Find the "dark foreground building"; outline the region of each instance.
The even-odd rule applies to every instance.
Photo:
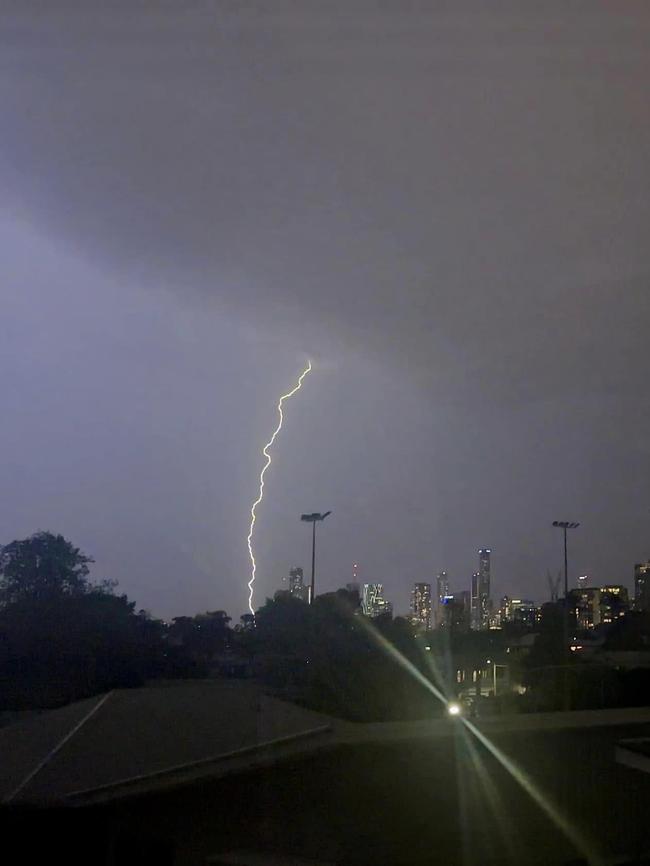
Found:
[[[6,853],[14,846],[15,861],[114,864],[238,864],[242,866],[313,866],[357,864],[558,864],[594,862],[639,862],[649,851],[650,776],[630,761],[620,763],[621,741],[650,734],[650,708],[498,717],[478,723],[478,728],[540,797],[537,802],[461,720],[448,718],[414,723],[352,724],[330,719],[269,697],[246,684],[224,684],[209,681],[117,692],[33,717],[0,730],[0,792],[5,802],[0,830]],[[572,838],[547,813],[556,807]]]

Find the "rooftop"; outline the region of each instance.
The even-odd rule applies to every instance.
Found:
[[[331,719],[263,694],[253,685],[212,680],[202,680],[128,690],[117,690],[58,709],[46,712],[0,730],[0,797],[6,802],[31,802],[85,798],[92,793],[139,789],[155,781],[157,787],[191,777],[230,771],[234,764],[250,766],[296,748],[304,739],[326,737],[331,728]]]
[[[164,790],[205,778],[217,778],[338,746],[397,743],[450,738],[459,722],[446,717],[412,722],[350,723],[301,708],[265,694],[254,685],[232,681],[202,680],[111,692],[17,722],[0,729],[0,797],[6,803],[55,802],[73,804],[102,802],[154,790]],[[474,721],[487,736],[610,726],[649,725],[650,707],[496,716]],[[650,768],[650,739],[635,748]]]

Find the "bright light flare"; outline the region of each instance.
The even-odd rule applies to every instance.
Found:
[[[593,848],[590,842],[582,833],[544,793],[539,789],[530,776],[500,749],[481,731],[471,722],[467,719],[463,719],[464,725],[474,736],[494,757],[540,808],[565,835],[576,849],[587,857],[589,864],[602,864],[602,859]]]
[[[532,778],[499,748],[474,724],[463,714],[461,705],[457,702],[448,700],[421,672],[368,621],[364,617],[360,617],[359,622],[375,639],[378,645],[387,651],[390,656],[446,706],[447,715],[458,719],[461,726],[466,728],[492,755],[569,840],[576,849],[585,854],[589,862],[600,866],[602,861],[579,829],[573,826],[556,805],[537,787]]]
[[[251,519],[247,541],[248,550],[251,563],[251,577],[248,583],[249,595],[248,604],[250,612],[254,617],[253,597],[256,572],[256,562],[252,545],[253,534],[256,521],[256,510],[262,501],[264,494],[264,480],[265,474],[272,461],[269,450],[272,446],[282,427],[284,418],[283,413],[283,402],[291,397],[301,388],[304,378],[312,369],[312,362],[308,360],[307,366],[300,375],[295,386],[287,393],[281,396],[277,405],[279,421],[270,439],[262,449],[262,453],[265,458],[265,462],[259,477],[259,489],[258,496],[250,510]]]

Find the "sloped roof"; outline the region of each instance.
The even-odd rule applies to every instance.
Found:
[[[99,802],[235,773],[336,745],[387,744],[452,736],[458,721],[447,717],[411,722],[347,723],[265,695],[256,686],[234,681],[201,680],[112,692],[39,715],[0,729],[0,801],[20,804],[48,801],[78,804]],[[490,717],[475,721],[488,737],[496,735],[600,726],[650,725],[650,707]]]
[[[229,772],[255,765],[263,753],[266,760],[280,758],[294,743],[321,738],[331,732],[335,720],[267,696],[250,684],[204,680],[128,690],[116,690],[105,696],[85,700],[0,729],[0,798],[6,802],[36,802],[46,800],[87,800],[92,792],[104,791],[104,800],[117,788],[140,790],[164,784],[167,777],[176,785],[183,777]]]

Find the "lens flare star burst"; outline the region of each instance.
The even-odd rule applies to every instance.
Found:
[[[248,583],[249,595],[248,604],[250,612],[254,617],[253,597],[256,574],[256,562],[253,550],[252,542],[256,519],[256,510],[264,498],[265,474],[272,461],[270,450],[282,428],[284,419],[283,410],[283,403],[299,391],[302,386],[303,380],[312,369],[311,361],[308,361],[306,367],[300,375],[295,386],[287,393],[281,396],[277,405],[279,421],[270,439],[262,449],[262,453],[265,458],[265,462],[259,477],[259,489],[258,496],[251,508],[250,512],[251,518],[247,540],[248,551],[251,564],[251,577]]]

